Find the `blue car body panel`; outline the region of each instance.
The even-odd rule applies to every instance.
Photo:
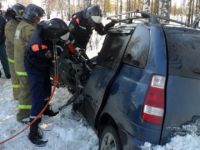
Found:
[[[197,91],[200,89],[200,83],[198,79],[193,79],[174,75],[169,72],[168,52],[168,48],[165,31],[164,31],[162,26],[157,24],[142,25],[142,27],[149,31],[149,43],[148,58],[146,64],[143,68],[137,67],[126,61],[124,61],[124,54],[120,55],[112,61],[120,62],[117,64],[110,68],[105,67],[99,64],[93,70],[89,80],[85,87],[84,92],[85,99],[84,100],[82,112],[92,126],[97,127],[100,120],[105,114],[109,115],[118,127],[118,131],[122,145],[124,150],[137,149],[146,142],[150,142],[153,144],[163,144],[170,140],[173,131],[169,127],[178,127],[190,120],[196,115],[200,115],[200,111],[199,107],[194,107],[194,105],[199,106],[199,102],[200,92]],[[165,93],[165,107],[163,124],[155,124],[144,122],[142,118],[142,113],[144,101],[153,74],[164,76],[166,78]],[[127,52],[127,47],[122,46],[121,51]],[[126,40],[125,45],[130,44],[131,40],[131,35],[130,40]],[[141,27],[135,27],[136,30]],[[187,100],[191,98],[191,102]]]
[[[145,122],[141,119],[141,115],[145,96],[149,85],[151,80],[152,74],[166,75],[167,67],[166,61],[162,61],[166,59],[166,51],[165,40],[164,35],[160,26],[155,26],[150,29],[150,39],[155,39],[150,41],[150,47],[148,61],[146,67],[143,69],[138,68],[125,64],[122,65],[119,73],[114,81],[110,90],[108,99],[104,111],[101,113],[107,113],[114,118],[114,119],[119,126],[119,129],[124,131],[128,134],[132,136],[134,142],[134,140],[141,144],[143,142],[148,141],[154,144],[159,144],[161,134],[162,126],[160,125],[153,125]],[[126,141],[124,144],[128,144]],[[124,138],[124,134],[122,138],[120,139]]]

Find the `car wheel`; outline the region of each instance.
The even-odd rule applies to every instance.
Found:
[[[103,130],[100,136],[100,150],[121,150],[121,146],[119,138],[117,133],[114,127],[110,126],[106,126]]]

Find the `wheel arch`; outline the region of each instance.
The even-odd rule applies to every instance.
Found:
[[[107,113],[102,114],[99,118],[97,122],[96,120],[95,127],[97,129],[98,133],[98,136],[100,132],[101,133],[104,127],[109,125],[113,126],[116,130],[119,137],[119,132],[118,127],[112,116]]]

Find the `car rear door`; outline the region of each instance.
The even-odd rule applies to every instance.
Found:
[[[194,120],[194,118],[199,118],[200,114],[200,31],[190,29],[176,28],[165,27],[164,30],[165,31],[168,50],[168,75],[166,91],[166,107],[165,116],[162,134],[161,143],[164,143],[169,140],[171,136],[172,136],[178,132],[178,127]]]

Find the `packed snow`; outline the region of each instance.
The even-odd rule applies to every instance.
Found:
[[[98,150],[98,139],[95,133],[87,123],[81,114],[76,114],[71,112],[71,105],[61,111],[57,116],[53,117],[43,117],[43,122],[40,127],[43,129],[45,138],[48,139],[48,144],[42,149],[47,150],[54,150],[58,149],[59,150],[63,149],[70,150]],[[25,125],[20,123],[16,121],[16,115],[17,111],[16,107],[18,102],[13,99],[11,85],[11,81],[7,79],[1,78],[0,81],[0,123],[0,141],[2,141],[25,127]],[[26,131],[10,141],[0,146],[0,150],[13,150],[11,149],[20,150],[35,150],[40,149],[31,144],[27,137],[29,130]],[[57,110],[60,106],[64,105],[71,96],[66,88],[58,88],[56,93],[51,105],[53,106],[54,110]]]

